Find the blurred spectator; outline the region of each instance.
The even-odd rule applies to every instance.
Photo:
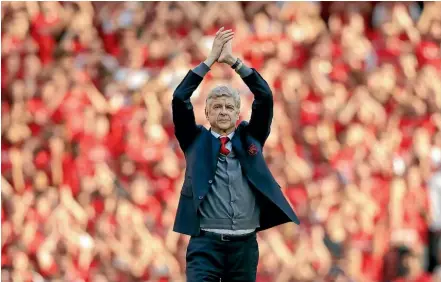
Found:
[[[400,273],[403,278],[398,278],[393,281],[414,281],[416,282],[433,281],[431,275],[425,272],[422,266],[420,255],[421,255],[412,250],[404,249],[400,256],[401,264],[402,270],[401,268],[402,273]]]
[[[2,200],[2,280],[7,281],[72,281],[184,281],[186,238],[171,231],[183,176],[184,157],[175,140],[171,114],[172,92],[188,70],[202,60],[216,30],[222,26],[235,29],[235,53],[261,72],[271,85],[275,99],[275,119],[264,153],[271,169],[302,221],[300,226],[282,226],[259,235],[260,259],[257,281],[440,281],[441,125],[441,4],[437,2],[418,3],[412,2],[304,2],[2,2],[2,100]],[[227,79],[241,92],[243,108],[249,109],[252,97],[243,83],[227,69],[216,65],[194,95],[193,107],[204,108],[205,92]],[[196,114],[196,122],[207,125],[203,114]],[[249,119],[249,110],[243,112],[240,119]]]

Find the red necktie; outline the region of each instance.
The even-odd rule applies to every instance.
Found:
[[[220,137],[221,144],[220,153],[222,153],[224,155],[228,155],[230,152],[231,151],[226,148],[226,145],[230,139],[228,138],[230,137],[228,137],[222,136],[224,137]]]

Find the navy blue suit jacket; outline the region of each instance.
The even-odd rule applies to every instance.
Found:
[[[192,105],[189,98],[199,85],[203,78],[190,70],[174,92],[172,102],[173,120],[175,127],[175,134],[186,159],[186,170],[173,230],[180,233],[197,236],[200,231],[200,221],[199,206],[209,191],[214,178],[221,142],[210,133],[205,127],[196,124]],[[281,191],[280,187],[269,170],[262,153],[262,149],[269,134],[273,116],[273,99],[271,90],[267,83],[256,70],[252,69],[253,73],[242,79],[254,95],[254,101],[252,105],[252,114],[249,123],[244,121],[237,128],[231,141],[234,152],[239,160],[244,174],[247,178],[252,188],[256,193],[256,197],[261,209],[260,226],[257,231],[267,229],[277,225],[292,221],[299,224],[298,218]]]

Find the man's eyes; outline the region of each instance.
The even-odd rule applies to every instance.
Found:
[[[226,108],[230,110],[234,110],[234,106],[230,105],[227,105]],[[222,108],[222,105],[214,105],[213,108],[216,109]]]

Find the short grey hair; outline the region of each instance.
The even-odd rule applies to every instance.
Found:
[[[206,100],[206,105],[208,106],[210,100],[214,98],[225,97],[232,97],[235,103],[237,110],[239,110],[241,102],[239,92],[230,86],[226,85],[219,85],[212,89],[209,93]]]

